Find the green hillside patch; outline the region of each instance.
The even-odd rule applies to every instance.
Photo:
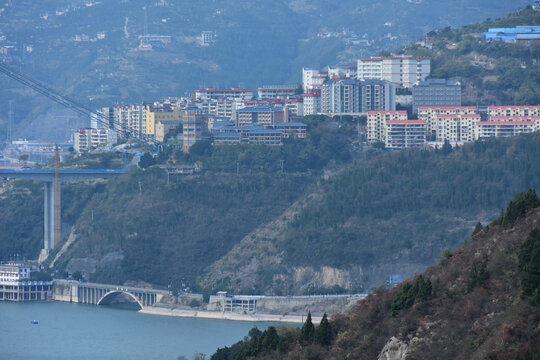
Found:
[[[64,268],[71,258],[92,258],[100,260],[109,253],[120,252],[124,259],[113,267],[99,266],[91,280],[106,282],[122,283],[126,280],[141,280],[161,285],[182,280],[192,285],[203,269],[231,249],[236,242],[259,225],[277,216],[303,193],[308,178],[304,175],[247,175],[239,177],[232,175],[190,177],[175,179],[168,184],[166,172],[154,166],[146,171],[132,169],[130,174],[109,185],[104,192],[96,195],[85,209],[76,226],[76,233],[79,239],[58,266]]]
[[[303,210],[290,225],[281,244],[285,260],[290,266],[332,266],[342,268],[358,264],[369,264],[381,262],[385,258],[389,259],[406,250],[406,257],[420,263],[429,263],[436,259],[443,248],[457,246],[471,231],[479,215],[493,217],[498,211],[515,193],[524,188],[540,188],[540,180],[535,174],[540,173],[540,134],[531,134],[508,139],[495,139],[467,144],[447,156],[440,152],[428,150],[408,150],[382,153],[368,152],[345,171],[320,186],[326,190],[323,200]]]

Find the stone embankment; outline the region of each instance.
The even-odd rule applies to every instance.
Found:
[[[158,307],[146,307],[138,312],[140,313],[156,315],[182,317],[208,319],[243,321],[258,322],[274,322],[297,323],[303,323],[305,316],[301,315],[290,315],[268,314],[263,314],[261,313],[253,314],[228,313],[216,311],[193,310],[183,309],[173,309]],[[320,322],[321,318],[320,316],[312,316],[312,320],[315,324]]]

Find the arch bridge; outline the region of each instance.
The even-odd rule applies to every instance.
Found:
[[[60,300],[87,304],[104,305],[108,304],[121,294],[123,294],[130,298],[139,305],[142,309],[149,306],[152,306],[159,302],[168,292],[164,290],[157,290],[153,289],[132,287],[117,285],[111,285],[62,280],[53,280],[56,287],[54,295]]]

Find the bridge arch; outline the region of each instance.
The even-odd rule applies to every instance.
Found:
[[[133,299],[142,310],[143,306],[141,302],[136,296],[131,293],[127,291],[119,290],[113,290],[108,292],[101,297],[97,303],[97,305],[106,305],[110,303],[114,298],[120,294],[124,294]]]

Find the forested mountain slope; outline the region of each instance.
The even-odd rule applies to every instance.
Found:
[[[537,274],[540,267],[540,208],[529,209],[539,205],[540,201],[533,191],[518,195],[508,207],[502,219],[505,225],[493,225],[474,234],[469,243],[445,254],[435,266],[390,290],[378,289],[366,299],[359,302],[349,314],[333,314],[329,322],[310,330],[307,322],[300,330],[281,327],[260,332],[252,330],[249,337],[229,347],[219,349],[210,359],[215,360],[270,359],[324,359],[328,360],[359,359],[480,359],[536,360],[540,358],[540,279]]]
[[[286,293],[315,291],[319,288],[335,285],[356,289],[368,290],[383,283],[390,274],[410,276],[436,261],[443,249],[456,247],[467,237],[478,219],[484,221],[493,217],[515,193],[524,188],[540,188],[540,133],[535,133],[518,137],[469,143],[450,153],[428,150],[406,150],[398,152],[380,152],[373,150],[363,153],[352,165],[325,181],[321,181],[315,195],[305,200],[305,204],[280,232],[271,238],[255,233],[247,237],[228,255],[212,266],[205,279],[208,284],[225,282],[232,289],[255,287]]]

